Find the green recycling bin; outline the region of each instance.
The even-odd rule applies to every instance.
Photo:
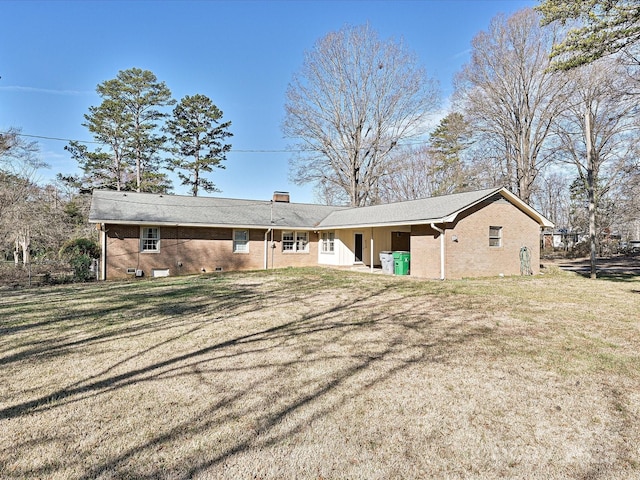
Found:
[[[410,252],[404,251],[393,251],[394,269],[394,275],[409,275],[410,256]]]

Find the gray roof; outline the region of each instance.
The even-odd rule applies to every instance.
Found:
[[[181,196],[98,190],[93,192],[89,221],[93,223],[107,223],[159,225],[203,226],[261,228],[279,227],[324,230],[338,228],[353,228],[431,223],[445,223],[454,221],[458,213],[494,195],[501,195],[544,226],[554,226],[551,222],[503,187],[381,205],[353,208],[307,204],[205,197]]]
[[[400,225],[424,223],[440,223],[453,220],[449,217],[499,192],[501,188],[483,190],[394,203],[334,211],[320,223],[319,228],[336,228],[354,226],[373,226]]]
[[[313,228],[325,217],[340,207],[307,204],[205,197],[182,196],[97,190],[93,192],[89,221],[93,223],[108,223],[207,226],[252,227],[268,228],[272,227]]]

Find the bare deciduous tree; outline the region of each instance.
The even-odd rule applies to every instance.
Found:
[[[381,200],[387,202],[409,200],[456,193],[474,188],[476,175],[466,163],[464,153],[469,147],[470,130],[462,115],[456,112],[452,112],[444,117],[430,135],[427,144],[415,147],[404,148],[396,152],[388,167],[389,174],[381,179],[380,190]]]
[[[636,240],[640,240],[640,162],[638,153],[635,154],[635,165],[631,164],[628,166],[628,170],[622,177],[620,183],[616,186],[619,228],[623,241]]]
[[[620,183],[622,175],[633,171],[635,158],[635,137],[637,133],[637,126],[634,121],[636,106],[632,98],[624,94],[626,77],[621,72],[619,62],[603,59],[570,72],[573,93],[556,129],[560,141],[558,153],[563,155],[563,159],[576,167],[582,190],[588,201],[590,250],[591,262],[591,277],[596,278],[596,259],[598,228],[596,213],[600,204],[612,187]]]
[[[53,185],[39,186],[37,179],[38,169],[45,166],[38,156],[39,148],[37,143],[27,140],[18,129],[12,128],[0,134],[0,258],[13,256],[15,264],[30,264],[32,251],[39,257],[53,258],[62,244],[67,240],[75,236],[91,236],[94,230],[87,223],[89,205],[87,196],[83,197],[69,192],[63,193],[60,187]]]
[[[306,53],[302,68],[294,77],[287,90],[286,113],[283,129],[285,136],[296,139],[299,153],[291,162],[291,177],[297,184],[314,183],[320,192],[331,192],[333,199],[356,206],[378,202],[379,179],[387,173],[387,164],[391,154],[402,140],[423,134],[428,116],[438,104],[438,87],[418,65],[416,58],[403,44],[390,40],[384,41],[367,25],[356,27],[346,27],[337,32],[330,33],[316,43],[313,49]]]
[[[385,203],[409,200],[434,196],[438,186],[434,173],[437,169],[436,159],[431,155],[427,146],[405,148],[398,150],[389,163],[389,174],[380,179],[380,200]]]
[[[570,221],[569,188],[571,181],[566,177],[565,172],[557,170],[540,175],[538,185],[532,195],[533,202],[544,216],[552,220],[558,228],[564,228],[571,227]]]
[[[28,263],[29,257],[29,222],[35,215],[31,208],[30,200],[33,192],[35,175],[38,168],[44,166],[37,156],[39,149],[37,143],[26,140],[21,134],[20,129],[12,128],[5,132],[0,134],[0,242],[15,244],[14,255],[22,253],[24,263]]]
[[[550,63],[548,55],[555,38],[554,26],[540,27],[540,15],[530,9],[524,9],[509,17],[499,15],[492,20],[488,30],[481,32],[472,40],[472,59],[456,77],[456,99],[458,106],[472,126],[477,146],[485,144],[486,159],[499,163],[505,185],[525,201],[529,202],[539,173],[553,158],[553,152],[547,149],[552,124],[565,107],[567,77],[548,71]]]

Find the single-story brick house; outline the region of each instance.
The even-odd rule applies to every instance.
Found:
[[[533,274],[539,273],[540,228],[554,226],[551,222],[505,188],[496,188],[417,200],[357,208],[291,203],[287,193],[276,192],[270,201],[181,196],[94,190],[89,219],[100,230],[101,258],[100,278],[113,279],[136,275],[161,276],[205,272],[322,265],[341,266],[365,265],[373,269],[380,265],[380,251],[410,251],[410,275],[422,278],[454,278],[520,274],[523,246]]]

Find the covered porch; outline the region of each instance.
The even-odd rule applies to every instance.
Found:
[[[427,229],[432,242],[435,238],[442,237],[441,233],[427,226],[418,229],[416,225],[396,225],[390,226],[328,230],[319,232],[320,244],[318,251],[318,265],[323,265],[352,268],[361,271],[368,271],[372,273],[383,273],[382,264],[380,254],[384,252],[410,252],[410,263],[408,275],[412,274],[414,267],[421,277],[439,278],[441,272],[439,242],[436,242],[438,248],[424,248],[425,238],[423,238]]]

